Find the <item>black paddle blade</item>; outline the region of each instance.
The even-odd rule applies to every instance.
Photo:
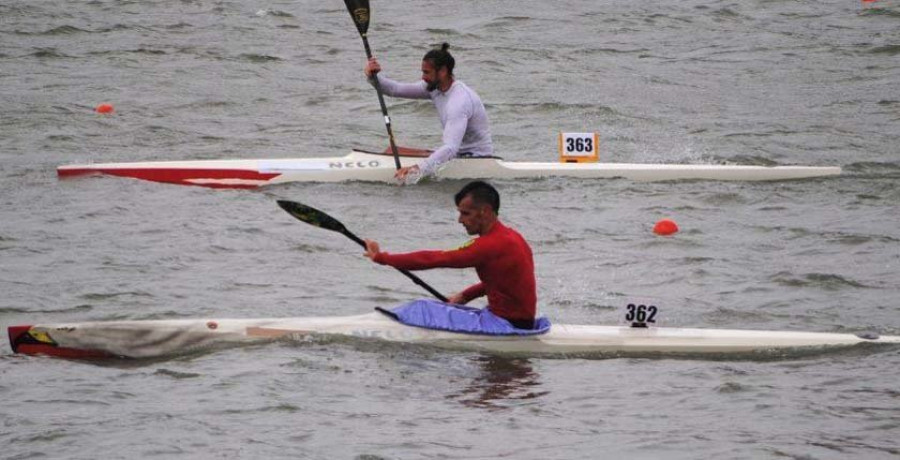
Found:
[[[345,0],[345,3],[350,14],[361,36],[365,36],[369,25],[370,15],[369,0]]]
[[[314,208],[296,202],[285,200],[278,200],[277,202],[280,207],[293,216],[298,219],[309,224],[325,229],[343,233],[346,233],[346,228],[342,223],[325,213]]]

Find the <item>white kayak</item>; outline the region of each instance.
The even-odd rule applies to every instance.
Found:
[[[361,181],[394,183],[395,161],[391,154],[355,150],[343,157],[283,159],[211,160],[88,164],[58,166],[58,177],[66,177],[101,174],[142,179],[159,182],[220,188],[249,188],[295,182],[328,182]],[[481,158],[457,158],[448,163],[435,175],[440,179],[509,179],[555,177],[592,178],[623,178],[638,181],[704,180],[739,181],[757,181],[790,180],[839,175],[841,167],[724,165],[708,164],[659,164],[512,162],[493,157]],[[400,156],[401,166],[412,166],[422,159],[422,154]]]
[[[93,322],[9,327],[12,350],[18,353],[56,356],[76,359],[121,357],[132,358],[155,358],[189,353],[222,345],[262,341],[280,338],[335,337],[428,345],[433,347],[489,353],[535,356],[609,356],[632,355],[646,356],[687,355],[735,357],[745,355],[824,350],[866,344],[900,344],[900,336],[885,336],[806,332],[681,328],[670,327],[646,328],[622,326],[578,325],[555,324],[544,334],[525,336],[494,336],[434,330],[404,325],[382,313],[375,312],[356,316],[265,319],[199,319]]]

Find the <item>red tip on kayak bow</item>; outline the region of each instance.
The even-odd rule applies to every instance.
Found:
[[[36,338],[30,333],[32,326],[28,325],[22,326],[14,326],[8,327],[8,334],[11,347],[13,352],[22,354],[33,355],[44,355],[72,359],[90,359],[109,358],[114,356],[112,354],[97,350],[86,350],[61,347],[52,341],[43,341]]]
[[[14,326],[8,327],[8,331],[9,341],[13,352],[17,353],[22,340],[22,337],[27,334],[31,327],[29,324],[24,326]]]

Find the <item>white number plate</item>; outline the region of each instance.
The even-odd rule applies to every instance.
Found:
[[[598,133],[559,133],[559,145],[560,161],[565,162],[582,162],[597,161],[598,156],[599,138]]]

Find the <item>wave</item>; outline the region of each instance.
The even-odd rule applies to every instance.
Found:
[[[843,167],[843,171],[846,173],[850,173],[869,176],[900,176],[900,162],[854,162]]]
[[[809,238],[850,246],[857,246],[869,243],[896,244],[900,239],[888,235],[884,235],[853,233],[837,231],[816,231],[805,228],[782,226],[774,226],[766,227],[758,226],[759,231],[770,232],[780,232],[789,234],[789,240]],[[758,209],[763,210],[778,210],[785,208],[773,206],[767,206]]]
[[[165,51],[156,49],[150,49],[141,47],[130,51],[132,53],[140,54],[159,55],[163,55],[167,54]]]
[[[187,379],[192,378],[201,377],[202,375],[198,373],[191,373],[175,371],[163,368],[159,368],[153,375],[171,377],[175,379]]]
[[[36,313],[61,313],[80,312],[84,312],[92,310],[93,306],[84,304],[73,307],[58,309],[30,309],[14,307],[0,308],[0,313],[25,313],[29,314]]]
[[[86,29],[70,25],[63,25],[40,31],[15,30],[13,33],[17,35],[30,36],[60,36],[80,34],[103,33],[125,30],[145,29],[142,27],[137,27],[120,24],[115,25],[94,30]]]
[[[178,22],[178,23],[167,25],[163,27],[167,30],[180,30],[189,29],[193,27],[193,25],[188,23],[182,22]]]
[[[729,8],[723,8],[712,11],[712,16],[717,19],[722,20],[727,20],[731,21],[743,19],[748,19],[748,17],[737,12]]]
[[[868,8],[861,11],[860,15],[865,16],[886,16],[891,17],[900,18],[900,11],[891,10],[886,8],[872,7],[873,8]]]
[[[126,291],[122,292],[100,293],[89,293],[78,296],[82,299],[92,301],[100,301],[120,298],[121,297],[154,297],[152,294],[140,291]]]
[[[780,285],[790,287],[804,287],[817,288],[831,291],[835,291],[850,288],[869,288],[871,287],[856,281],[835,274],[821,273],[810,273],[798,276],[787,272],[780,272],[772,277],[772,281]]]
[[[497,109],[503,111],[512,111],[518,113],[522,112],[531,113],[549,113],[577,109],[585,114],[604,115],[618,115],[619,113],[611,107],[600,104],[580,103],[550,102],[539,102],[529,103],[488,103],[484,105],[490,109]]]
[[[306,244],[300,243],[302,244],[297,244],[291,247],[291,250],[300,252],[313,254],[316,253],[326,253],[331,251],[330,249],[324,246],[318,245]]]
[[[258,63],[273,62],[282,61],[283,59],[278,57],[269,55],[253,53],[245,53],[238,56],[238,59],[241,60],[254,63]]]
[[[37,48],[34,52],[27,56],[40,58],[44,59],[61,58],[69,58],[69,56],[60,52],[54,48]]]
[[[281,18],[294,18],[294,15],[284,11],[278,10],[268,10],[264,9],[256,12],[256,15],[260,17],[269,16]]]
[[[526,16],[504,16],[493,19],[487,26],[508,25],[532,21],[534,18]]]
[[[90,31],[76,27],[67,25],[64,25],[35,34],[38,35],[45,35],[49,36],[62,35],[68,35],[82,33],[89,33]]]
[[[458,31],[453,29],[435,28],[426,28],[425,30],[427,33],[439,35],[443,35],[456,36],[461,34]]]
[[[869,49],[868,52],[869,54],[882,55],[895,56],[900,54],[900,45],[885,45],[883,46],[879,46]]]
[[[732,164],[756,166],[779,166],[777,162],[765,157],[756,155],[737,155],[726,158],[714,155],[710,158],[713,162],[717,162],[723,164]]]
[[[185,104],[176,105],[171,108],[177,110],[185,110],[208,109],[223,109],[238,106],[238,104],[232,101],[203,99],[203,100],[196,101]]]

